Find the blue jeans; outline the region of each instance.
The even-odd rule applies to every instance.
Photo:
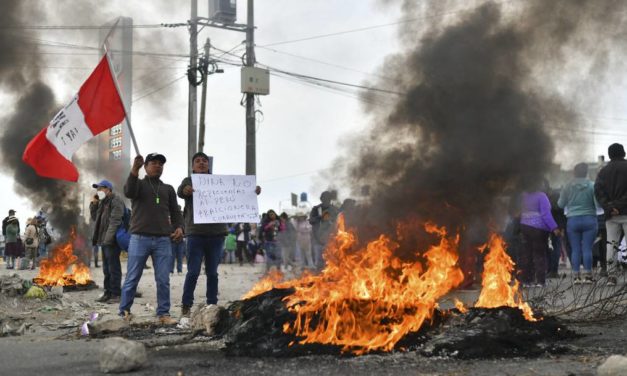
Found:
[[[589,216],[577,216],[568,218],[567,227],[567,233],[571,249],[571,263],[573,272],[579,272],[581,263],[582,253],[585,272],[591,272],[592,268],[592,248],[597,232],[597,228],[598,224],[596,216],[591,215]]]
[[[206,304],[217,304],[218,286],[218,266],[221,261],[225,238],[222,236],[213,237],[197,235],[187,235],[188,256],[187,263],[188,267],[184,285],[182,300],[182,305],[192,307],[194,299],[194,293],[200,273],[203,257],[205,262],[205,271],[207,276],[206,299]]]
[[[128,252],[127,275],[122,290],[122,295],[119,309],[121,314],[125,311],[130,312],[134,299],[137,287],[143,272],[148,257],[151,256],[154,269],[157,292],[157,316],[169,315],[170,305],[170,294],[169,271],[171,260],[171,241],[169,236],[147,236],[132,234],[130,241]]]
[[[102,264],[104,277],[104,292],[116,296],[121,296],[121,280],[122,274],[120,260],[120,249],[117,245],[102,245],[103,255],[103,260]]]
[[[183,258],[185,251],[185,241],[183,240],[179,242],[172,241],[171,244],[172,259],[170,269],[170,273],[174,272],[175,261],[177,268],[177,272],[180,273],[182,272]]]
[[[264,243],[264,247],[266,254],[266,272],[273,266],[277,266],[275,267],[280,271],[281,264],[282,258],[281,249],[279,245],[275,242],[270,241]]]
[[[47,256],[47,245],[42,241],[41,241],[38,247],[38,251],[39,257],[43,257],[42,258]]]

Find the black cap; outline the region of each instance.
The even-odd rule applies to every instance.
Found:
[[[157,153],[151,153],[147,155],[145,159],[145,164],[153,160],[158,160],[162,162],[164,164],[166,163],[166,159],[164,155]]]
[[[194,160],[198,157],[202,157],[207,160],[209,160],[209,156],[202,152],[197,152],[192,156],[191,160],[192,164]]]
[[[622,159],[624,158],[626,154],[622,144],[617,143],[613,143],[615,144],[610,145],[608,149],[608,155],[611,161],[612,160],[618,159]]]
[[[9,215],[14,214],[17,212],[13,209],[10,209],[9,211]]]

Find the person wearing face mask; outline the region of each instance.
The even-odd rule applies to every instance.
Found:
[[[157,293],[157,305],[156,314],[160,325],[172,325],[178,322],[170,316],[170,289],[169,272],[171,265],[171,241],[178,242],[183,238],[183,219],[180,211],[175,192],[172,186],[160,180],[166,159],[162,154],[152,153],[147,155],[145,159],[139,154],[135,159],[124,188],[125,196],[132,200],[132,212],[130,226],[131,237],[128,252],[127,274],[122,289],[122,296],[118,313],[128,321],[131,317],[130,311],[136,294],[137,288],[148,257],[152,257]],[[139,179],[139,170],[143,164],[146,175],[143,179]]]
[[[121,294],[121,279],[120,248],[116,241],[116,231],[122,222],[125,206],[122,200],[113,191],[113,184],[106,180],[103,180],[98,183],[93,184],[92,187],[97,189],[97,194],[98,199],[94,198],[90,204],[90,212],[92,221],[95,223],[92,238],[92,244],[102,247],[103,256],[102,265],[104,277],[104,294],[95,301],[109,303],[119,303]]]

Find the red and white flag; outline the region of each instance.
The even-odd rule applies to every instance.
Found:
[[[24,151],[22,159],[33,168],[38,175],[45,177],[74,181],[78,181],[78,172],[72,161],[73,154],[85,143],[98,134],[122,122],[125,116],[122,100],[117,90],[106,56],[104,56],[96,68],[82,86],[71,102],[58,112],[46,127],[41,131],[29,142]]]

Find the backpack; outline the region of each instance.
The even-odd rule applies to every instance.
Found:
[[[48,244],[52,243],[52,239],[50,235],[45,227],[42,227],[42,238],[45,245],[50,245]]]
[[[129,231],[130,226],[131,210],[126,207],[125,204],[121,223],[116,231],[116,241],[119,247],[123,250],[127,251],[130,243],[130,239],[131,235]]]

